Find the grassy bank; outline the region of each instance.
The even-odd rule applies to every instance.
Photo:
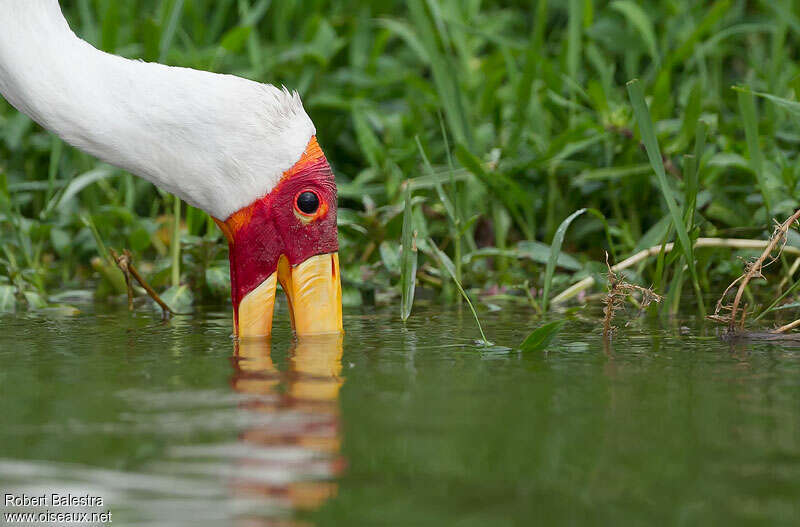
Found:
[[[63,3],[75,32],[100,48],[121,55],[234,74],[299,90],[338,179],[341,256],[346,301],[350,304],[410,303],[410,286],[416,283],[416,299],[451,302],[461,298],[452,276],[461,282],[478,307],[501,296],[544,312],[570,284],[590,276],[602,284],[607,250],[612,264],[649,248],[676,241],[676,251],[656,251],[624,271],[630,282],[651,286],[668,300],[658,309],[702,311],[700,298],[717,295],[743,268],[738,256],[754,254],[740,248],[705,246],[688,250],[698,238],[767,239],[775,217],[782,221],[798,208],[796,152],[800,144],[797,53],[800,36],[800,10],[791,1],[681,0],[640,2],[590,0],[507,2],[446,0],[383,2],[362,0],[290,2],[211,0],[82,1]],[[226,247],[216,228],[202,212],[182,206],[179,227],[182,251],[175,251],[175,202],[148,184],[70,148],[0,101],[0,311],[45,306],[59,290],[92,288],[100,296],[124,293],[122,276],[105,257],[105,246],[130,249],[139,267],[159,291],[181,282],[204,302],[223,301],[228,295]],[[794,283],[791,254],[770,268],[773,280],[755,293],[773,297]],[[403,259],[403,243],[417,252]],[[789,244],[800,246],[800,238],[790,235]]]

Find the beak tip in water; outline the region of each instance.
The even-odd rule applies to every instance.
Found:
[[[269,337],[271,333],[277,283],[280,283],[286,295],[293,328],[298,337],[329,334],[343,333],[340,271],[337,253],[328,253],[311,257],[292,267],[285,256],[280,257],[276,271],[243,298],[235,312],[234,324],[236,336],[240,338],[257,337]]]

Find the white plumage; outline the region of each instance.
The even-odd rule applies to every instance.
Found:
[[[13,106],[76,147],[147,180],[222,220],[269,192],[300,157],[315,130],[296,93],[237,77],[126,59],[99,51],[74,35],[63,16],[57,0],[0,0],[0,92]]]

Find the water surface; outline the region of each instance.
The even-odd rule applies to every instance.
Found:
[[[572,319],[547,353],[522,354],[500,348],[482,352],[472,343],[476,333],[468,313],[431,308],[417,310],[405,329],[393,312],[346,312],[346,337],[293,342],[283,312],[274,339],[233,345],[229,312],[207,312],[161,324],[157,317],[102,308],[71,318],[13,314],[0,319],[0,490],[16,494],[62,492],[101,496],[116,525],[494,525],[566,524],[651,525],[795,524],[800,518],[800,349],[781,342],[722,342],[711,327],[650,321],[622,329],[610,348],[604,348],[593,316]],[[509,308],[483,316],[490,340],[512,347],[537,323],[527,311]]]

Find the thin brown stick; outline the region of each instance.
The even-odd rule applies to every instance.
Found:
[[[174,315],[180,314],[170,308],[139,273],[132,261],[132,256],[129,250],[125,249],[121,256],[113,249],[109,250],[117,265],[123,273],[125,277],[128,290],[128,299],[129,309],[133,311],[133,291],[130,276],[134,278],[154,301],[161,307],[164,318],[168,318],[167,314]]]
[[[131,275],[129,267],[130,261],[128,254],[118,255],[113,249],[109,249],[114,261],[123,274],[126,284],[128,304],[129,311],[133,311],[133,299],[134,293],[131,280]]]
[[[787,240],[787,233],[791,226],[800,219],[800,208],[786,220],[777,226],[774,231],[761,255],[755,260],[746,265],[745,273],[728,286],[718,301],[712,320],[727,322],[730,331],[735,330],[738,321],[739,330],[744,327],[746,316],[746,308],[737,322],[737,314],[742,297],[749,282],[755,278],[764,278],[763,269],[778,260]],[[730,306],[723,305],[724,300],[727,294],[737,283],[738,285],[733,302]],[[720,311],[731,311],[727,316],[720,315]],[[777,249],[777,254],[773,254]]]
[[[769,242],[765,240],[739,239],[733,238],[698,238],[694,244],[694,248],[720,248],[743,249],[763,249]],[[676,247],[672,242],[655,246],[642,250],[611,267],[616,272],[634,266],[649,258],[657,255],[662,252],[666,253],[670,252]],[[569,287],[551,300],[552,305],[563,303],[596,284],[593,277],[586,277]],[[788,245],[783,252],[800,255],[800,249]]]
[[[793,329],[799,326],[800,326],[800,319],[798,319],[788,324],[786,324],[771,331],[773,333],[784,333]]]

